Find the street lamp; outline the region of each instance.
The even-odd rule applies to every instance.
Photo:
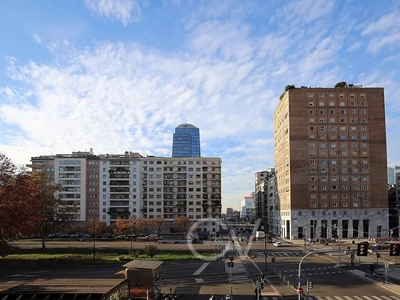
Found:
[[[268,253],[267,248],[267,237],[266,222],[266,218],[264,218],[264,246],[265,244],[264,249],[264,271],[267,271],[267,257]]]
[[[332,228],[335,228],[337,230],[338,242],[338,248],[340,251],[340,245],[341,247],[340,240],[340,229],[335,223],[334,225],[333,223]]]
[[[94,215],[93,220],[93,260],[95,264],[96,261],[96,218]]]

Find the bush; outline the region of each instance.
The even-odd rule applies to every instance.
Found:
[[[5,241],[4,240],[0,240],[0,256],[5,258],[8,255],[13,254],[17,252],[17,248],[9,244]]]
[[[156,254],[157,248],[155,245],[150,244],[150,245],[145,246],[144,253],[152,258]]]
[[[137,250],[133,251],[129,251],[129,256],[133,258],[137,258],[139,257],[141,253],[140,250]]]

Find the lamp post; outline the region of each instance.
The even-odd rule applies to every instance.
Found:
[[[96,218],[94,215],[93,220],[93,260],[95,264],[96,261]]]
[[[340,229],[337,225],[333,224],[332,227],[332,228],[336,228],[338,232],[337,234],[338,238],[338,250],[340,250],[340,245],[341,247],[340,240]]]
[[[266,218],[264,218],[264,271],[267,271],[267,258],[268,254],[267,245],[267,237],[266,222]]]

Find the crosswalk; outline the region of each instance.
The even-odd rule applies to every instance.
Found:
[[[239,260],[237,261],[235,261],[234,266],[231,268],[229,268],[227,263],[225,263],[225,265],[226,273],[230,275],[228,275],[229,277],[227,278],[231,278],[232,282],[232,283],[236,283],[247,282],[251,281],[251,279],[249,279],[245,268],[244,267],[243,263]]]
[[[309,300],[400,300],[400,297],[396,296],[369,296],[371,295],[365,296],[313,296],[309,295]],[[281,298],[276,296],[263,296],[262,299],[265,300],[281,300]]]
[[[281,252],[271,251],[267,251],[267,256],[272,257],[300,257],[304,256],[304,252]],[[254,253],[258,256],[264,256],[264,252],[256,252]]]
[[[373,296],[368,295],[364,296],[309,296],[309,299],[316,300],[400,300],[400,297],[396,296]],[[277,299],[272,299],[275,300]]]
[[[306,276],[317,275],[323,275],[338,274],[345,273],[346,271],[339,268],[337,268],[333,266],[332,267],[326,266],[328,267],[320,267],[312,268],[302,269],[302,275]],[[296,278],[298,275],[298,270],[284,270],[280,271],[282,275],[284,275],[287,277],[295,276]]]

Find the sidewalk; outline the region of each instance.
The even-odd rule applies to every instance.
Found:
[[[327,246],[325,246],[317,243],[316,250],[327,250],[331,249],[339,251],[336,255],[347,249],[347,247],[355,248],[358,242],[368,241],[368,239],[360,239],[359,241],[356,239],[342,239],[340,245],[341,250],[338,250],[338,243],[332,243]],[[400,264],[395,264],[389,263],[389,267],[387,270],[381,265],[377,270],[380,274],[387,275],[388,278],[392,279],[397,282],[400,282]],[[364,278],[396,293],[400,295],[400,285],[395,283],[389,284],[384,284],[376,281],[376,280],[366,277],[365,276],[365,272],[360,270],[347,270],[357,276]],[[285,240],[286,243],[291,244],[295,246],[302,247],[304,246],[304,240]],[[307,245],[307,252],[313,252],[313,245]],[[335,255],[334,251],[332,254]],[[355,242],[353,245],[353,240]],[[344,259],[345,265],[346,263]]]
[[[368,277],[365,277],[365,272],[358,270],[349,270],[349,272],[350,272],[357,276],[364,278],[364,279],[381,286],[396,293],[400,295],[400,285],[392,283],[393,284],[386,284],[378,282],[375,280]],[[400,267],[396,270],[389,270],[388,268],[388,278],[391,278],[400,279]],[[383,274],[385,274],[385,268],[379,268],[378,271]],[[392,273],[389,271],[393,271]]]

